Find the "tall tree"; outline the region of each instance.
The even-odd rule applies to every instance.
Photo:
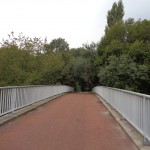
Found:
[[[45,47],[45,51],[47,52],[51,51],[58,52],[62,51],[69,50],[69,44],[64,40],[66,39],[60,38],[56,38],[58,39],[54,39],[49,43],[51,44],[46,44]]]
[[[122,0],[118,0],[120,1],[118,3],[114,2],[112,7],[111,10],[108,11],[107,16],[107,25],[105,31],[108,32],[106,31],[116,23],[122,20],[122,19],[124,15],[124,6]]]

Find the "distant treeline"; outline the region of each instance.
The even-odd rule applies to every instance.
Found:
[[[90,90],[97,85],[102,85],[120,88],[145,93],[150,94],[150,20],[140,20],[136,21],[130,17],[128,20],[123,20],[124,12],[122,1],[117,2],[119,3],[114,3],[111,10],[108,11],[107,18],[107,24],[105,30],[105,35],[101,39],[99,43],[83,44],[83,47],[70,49],[68,43],[62,38],[55,39],[48,43],[46,39],[44,40],[37,38],[32,38],[26,37],[21,34],[16,37],[13,32],[8,37],[8,39],[2,41],[0,49],[0,86],[29,85],[36,85],[63,84],[75,87],[77,91],[84,90]]]

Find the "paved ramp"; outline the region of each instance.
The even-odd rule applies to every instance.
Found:
[[[82,93],[71,93],[58,98],[57,99],[46,104],[8,123],[0,127],[0,150],[137,150],[136,146],[132,142],[126,134],[117,123],[113,117],[109,113],[102,103],[98,100],[96,96],[92,94]]]

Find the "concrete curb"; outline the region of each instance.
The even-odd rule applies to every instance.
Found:
[[[114,108],[101,97],[99,95],[95,94],[97,97],[104,105],[108,110],[110,113],[112,115],[122,128],[127,134],[130,138],[135,144],[139,150],[150,150],[150,146],[144,146],[143,143],[143,137],[144,139],[143,135],[140,135],[142,134],[138,132],[128,121],[123,118],[122,117]]]
[[[45,99],[35,103],[22,108],[15,111],[7,114],[0,117],[0,126],[1,126],[14,119],[29,112],[42,105],[46,104],[46,103],[51,101],[61,96],[67,94],[65,93],[61,93],[63,94],[59,94]]]

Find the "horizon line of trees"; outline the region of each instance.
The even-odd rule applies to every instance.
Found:
[[[63,84],[73,86],[77,91],[81,91],[91,90],[93,86],[102,85],[108,86],[150,94],[150,20],[140,20],[135,21],[132,17],[126,20],[123,20],[124,13],[124,6],[121,0],[117,3],[115,2],[112,6],[111,10],[108,11],[107,18],[107,24],[105,28],[105,35],[101,39],[99,43],[95,43],[93,42],[89,44],[85,43],[82,47],[69,49],[69,44],[62,38],[53,39],[49,44],[46,39],[25,37],[22,33],[16,37],[13,32],[9,34],[7,40],[3,40],[0,44],[0,86],[27,85],[36,85],[40,84],[44,85],[53,84]]]
[[[94,85],[95,79],[93,75],[94,69],[92,66],[92,62],[95,55],[96,51],[97,44],[93,43],[89,44],[83,44],[83,46],[79,48],[74,48],[70,49],[68,43],[63,38],[59,38],[52,40],[49,44],[45,39],[43,40],[39,38],[32,38],[26,37],[21,33],[16,37],[13,32],[8,35],[8,40],[3,40],[0,44],[0,86],[29,85],[36,85],[43,84],[41,85],[56,84],[62,84],[69,85],[75,87],[77,91],[86,90],[83,88],[88,88],[88,89]]]

